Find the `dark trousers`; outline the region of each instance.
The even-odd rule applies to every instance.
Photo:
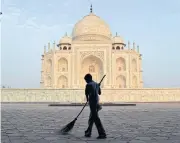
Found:
[[[90,103],[89,105],[90,107],[90,114],[88,124],[89,125],[88,128],[85,132],[87,134],[91,134],[93,125],[94,122],[98,131],[99,135],[106,135],[106,134],[100,119],[98,115],[98,112],[99,104]]]

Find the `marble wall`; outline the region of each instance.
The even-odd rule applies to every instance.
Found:
[[[1,102],[47,102],[74,103],[84,103],[86,98],[85,97],[84,90],[82,89],[1,89]],[[102,94],[100,98],[101,103],[112,102],[164,102],[180,102],[180,88],[144,88],[142,89],[102,89]]]

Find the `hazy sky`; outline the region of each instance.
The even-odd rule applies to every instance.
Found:
[[[2,84],[10,86],[13,88],[36,88],[40,87],[41,56],[43,52],[46,43],[56,41],[56,44],[62,36],[67,32],[71,34],[74,24],[84,16],[89,14],[90,5],[88,0],[1,0],[1,10],[4,14],[0,16],[1,26],[1,76]],[[131,42],[135,41],[140,47],[140,51],[143,56],[143,78],[145,87],[180,87],[180,0],[91,0],[93,4],[93,9],[94,13],[102,18],[110,27],[114,36],[116,32],[125,39],[126,43],[129,39]]]

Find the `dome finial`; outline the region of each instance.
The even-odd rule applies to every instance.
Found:
[[[94,12],[93,11],[92,5],[91,3],[90,13]]]

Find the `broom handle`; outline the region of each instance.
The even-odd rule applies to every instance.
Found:
[[[88,103],[87,101],[78,115],[75,119],[77,120],[77,119],[87,104]]]
[[[89,102],[87,101],[78,115],[75,119],[77,120],[77,119],[87,104]],[[104,75],[99,84],[100,85],[106,75]]]
[[[100,85],[106,75],[104,75],[99,84]]]

